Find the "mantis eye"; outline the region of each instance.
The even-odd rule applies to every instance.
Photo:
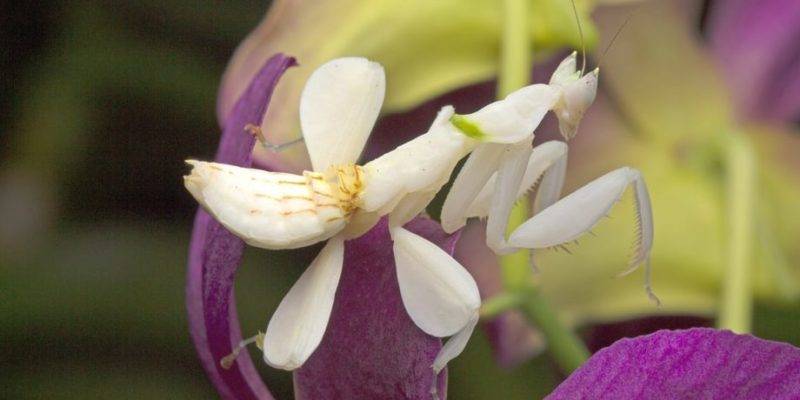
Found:
[[[563,86],[563,95],[561,104],[558,105],[555,110],[559,120],[559,131],[567,141],[576,135],[578,126],[586,111],[593,102],[595,98],[597,90],[599,70],[595,69],[592,73],[587,74],[580,78]]]

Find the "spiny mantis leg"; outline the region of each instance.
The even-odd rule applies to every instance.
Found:
[[[279,152],[286,148],[298,143],[305,141],[302,136],[298,138],[284,143],[278,144],[274,144],[266,139],[260,126],[252,124],[247,124],[244,128],[245,131],[256,137],[257,141],[265,148],[271,151],[275,152]]]
[[[639,171],[628,167],[623,167],[600,177],[546,208],[521,225],[511,235],[507,243],[512,247],[536,249],[554,247],[573,241],[594,227],[610,210],[621,197],[627,187],[633,183],[635,197],[638,228],[635,250],[629,267],[619,275],[624,275],[634,271],[641,264],[645,263],[645,288],[649,297],[658,304],[658,300],[652,290],[650,280],[651,271],[649,259],[653,241],[653,222],[649,196],[644,179]]]
[[[567,144],[557,141],[551,141],[531,149],[529,145],[525,144],[509,147],[509,156],[502,162],[494,181],[494,189],[490,199],[476,199],[484,202],[489,200],[487,228],[487,245],[498,254],[510,254],[520,247],[511,245],[504,239],[509,216],[516,201],[534,187],[536,183],[541,181],[535,201],[534,211],[545,208],[557,200],[560,195],[566,170],[567,152]]]

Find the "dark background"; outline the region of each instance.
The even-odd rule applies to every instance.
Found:
[[[26,399],[143,398],[216,398],[196,358],[188,334],[183,295],[186,252],[195,204],[180,183],[186,157],[212,158],[219,135],[214,113],[218,81],[234,48],[257,23],[267,8],[266,2],[238,0],[211,2],[147,1],[3,2],[0,11],[1,39],[0,94],[0,398]],[[466,353],[452,364],[451,398],[536,398],[549,391],[559,379],[543,356],[512,372],[503,372],[493,365],[484,334],[475,334]],[[272,253],[248,250],[237,289],[244,335],[264,328],[280,297],[300,273],[308,257],[297,253]],[[279,399],[291,398],[290,374],[261,367],[269,387]],[[757,313],[757,330],[785,329],[785,311],[766,308]],[[636,324],[599,329],[615,336],[639,333]],[[661,320],[662,327],[682,323]],[[595,346],[609,344],[596,338]]]

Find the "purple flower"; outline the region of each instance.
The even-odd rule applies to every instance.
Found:
[[[800,35],[800,2],[792,0],[769,0],[761,1],[732,0],[714,2],[709,18],[711,48],[725,74],[740,110],[745,116],[777,120],[790,121],[800,113],[800,51],[797,46]]]
[[[728,400],[763,399],[800,399],[800,350],[788,344],[763,340],[752,336],[704,328],[673,331],[663,330],[646,336],[621,340],[599,352],[561,384],[547,399],[551,400],[606,399],[722,399]]]

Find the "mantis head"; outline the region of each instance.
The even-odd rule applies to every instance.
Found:
[[[599,68],[585,74],[577,69],[577,53],[573,52],[570,56],[563,60],[551,77],[550,86],[559,90],[560,96],[553,109],[559,121],[559,129],[561,134],[566,140],[570,140],[576,135],[579,124],[586,111],[595,99],[599,73]]]

